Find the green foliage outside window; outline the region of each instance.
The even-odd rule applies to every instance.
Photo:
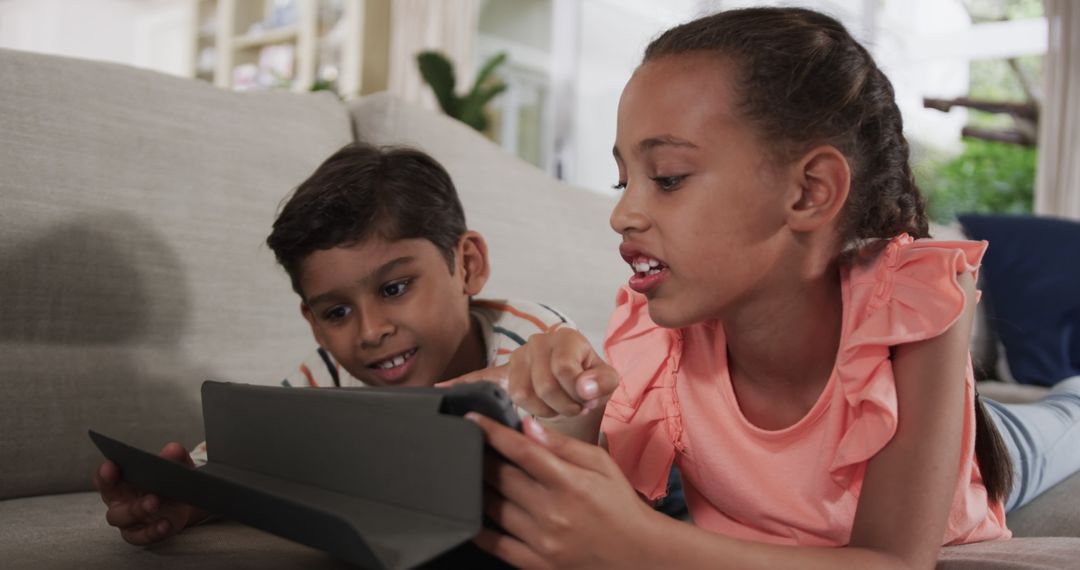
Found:
[[[1032,209],[1037,153],[1036,149],[996,142],[973,139],[964,139],[964,152],[953,158],[931,162],[917,171],[917,182],[928,199],[928,213],[933,222],[950,223],[958,213],[972,212],[985,213],[1030,213]]]
[[[916,171],[917,182],[928,200],[928,213],[933,222],[951,223],[957,214],[968,212],[1019,214],[1032,213],[1037,157],[1037,149],[976,138],[964,138],[962,152],[956,156],[935,159],[928,156],[919,161]],[[976,100],[1017,103],[1032,102],[1035,97],[1033,86],[1042,84],[1042,56],[1034,55],[1008,59],[976,60],[970,63],[970,79],[968,97]],[[1040,17],[1044,15],[1043,0],[962,0],[973,24]],[[993,114],[971,109],[968,113],[968,126],[985,129],[1008,129],[1016,126],[1012,117],[1004,114]]]

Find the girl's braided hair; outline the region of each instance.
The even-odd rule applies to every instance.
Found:
[[[736,64],[736,91],[740,115],[752,123],[780,161],[792,160],[816,144],[830,144],[846,155],[852,170],[851,190],[841,218],[840,235],[842,248],[850,251],[864,244],[884,241],[906,232],[914,238],[929,237],[925,202],[914,181],[909,162],[909,149],[892,85],[867,52],[838,21],[826,15],[800,8],[750,8],[721,12],[672,28],[653,41],[645,51],[644,62],[687,52],[711,52]]]
[[[846,156],[852,171],[851,188],[840,218],[841,260],[848,261],[873,255],[894,237],[904,232],[915,238],[929,237],[925,200],[916,186],[909,162],[909,146],[903,134],[903,124],[891,83],[867,52],[835,18],[807,9],[762,7],[723,11],[670,29],[649,44],[642,63],[686,53],[710,53],[735,65],[737,112],[756,128],[779,164],[794,159],[818,144],[831,144]],[[1006,448],[981,402],[976,399],[976,455],[989,498],[1002,501],[1008,494],[1012,483],[1012,468]]]

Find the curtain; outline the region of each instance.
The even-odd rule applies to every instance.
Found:
[[[391,6],[391,24],[389,84],[389,91],[400,98],[423,106],[430,109],[439,109],[432,90],[422,80],[416,61],[416,55],[423,50],[439,50],[453,63],[457,82],[457,91],[461,92],[471,85],[475,73],[474,46],[478,31],[480,0],[393,0]]]
[[[1039,119],[1039,154],[1035,193],[1035,213],[1080,220],[1080,3],[1072,0],[1045,0],[1045,9],[1049,30],[1048,49],[1044,61],[1044,96]]]

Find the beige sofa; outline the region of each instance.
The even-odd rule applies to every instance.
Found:
[[[263,244],[280,200],[330,153],[352,140],[417,145],[446,164],[460,189],[470,225],[490,239],[494,274],[485,294],[539,300],[565,309],[594,341],[601,338],[615,289],[627,273],[614,251],[617,238],[607,227],[610,199],[562,184],[503,152],[465,126],[379,95],[345,103],[328,94],[230,93],[206,84],[113,65],[0,50],[0,515],[0,566],[7,568],[254,568],[342,566],[323,554],[227,521],[195,528],[166,543],[145,549],[128,546],[104,521],[101,501],[90,489],[90,474],[101,459],[85,434],[89,427],[153,449],[174,438],[193,444],[202,438],[198,388],[204,378],[275,384],[312,346],[287,280]],[[946,550],[941,567],[1065,567],[1080,553],[1080,538],[1038,538]],[[1017,535],[1077,536],[1077,478],[1015,517]]]

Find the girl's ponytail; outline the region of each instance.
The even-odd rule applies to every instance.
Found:
[[[1009,496],[1013,483],[1013,467],[1006,447],[1000,433],[992,422],[980,395],[976,392],[974,400],[976,432],[975,445],[975,453],[988,496],[991,500],[1004,502]]]

